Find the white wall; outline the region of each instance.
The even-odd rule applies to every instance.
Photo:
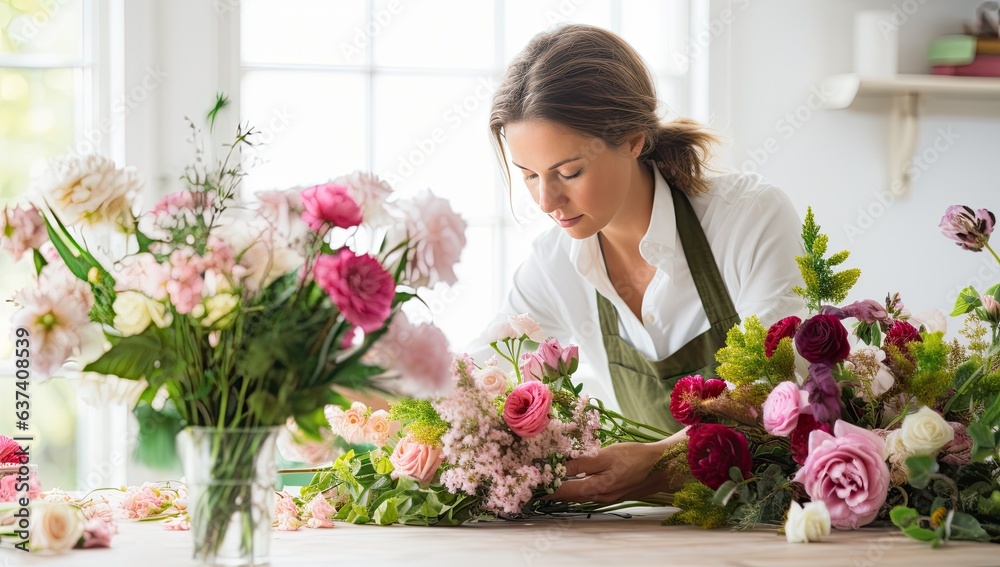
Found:
[[[889,100],[865,101],[848,110],[811,110],[808,105],[812,84],[827,75],[852,71],[853,14],[860,9],[897,9],[908,18],[899,28],[899,73],[925,73],[927,46],[935,36],[960,32],[962,23],[971,20],[979,0],[712,0],[712,15],[716,22],[712,51],[711,94],[712,125],[723,131],[732,144],[720,156],[727,167],[756,168],[763,176],[786,191],[801,214],[811,205],[819,222],[830,235],[832,250],[851,249],[850,266],[862,267],[863,274],[851,298],[883,299],[888,291],[900,291],[905,304],[915,313],[934,307],[950,312],[957,289],[972,284],[981,290],[1000,280],[1000,269],[988,253],[964,252],[940,234],[937,225],[947,205],[963,204],[1000,213],[1000,184],[996,174],[1000,151],[1000,100],[972,102],[921,99],[917,154],[930,158],[914,164],[920,171],[910,193],[895,199],[888,198],[887,144]],[[798,112],[802,118],[794,127],[785,116]],[[955,138],[945,143],[941,131]],[[890,205],[882,207],[878,194]]]

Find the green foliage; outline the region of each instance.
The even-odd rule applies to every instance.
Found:
[[[939,465],[933,457],[922,455],[915,455],[906,458],[906,465],[908,473],[908,481],[911,486],[919,489],[926,488],[939,469]]]
[[[860,270],[855,268],[837,272],[833,268],[843,263],[850,256],[848,251],[842,251],[825,258],[828,245],[828,235],[820,233],[820,226],[816,224],[813,212],[809,207],[802,228],[802,239],[807,254],[796,259],[806,287],[794,286],[793,291],[804,298],[810,311],[817,311],[824,303],[839,304],[844,300],[860,276]]]
[[[351,450],[337,459],[331,468],[316,474],[310,484],[302,489],[301,496],[304,501],[308,501],[321,493],[333,498],[338,510],[335,519],[359,524],[458,525],[478,518],[477,497],[461,494],[451,494],[445,488],[438,486],[423,487],[406,478],[391,479],[392,466],[386,453],[380,450],[357,455]]]
[[[909,389],[923,405],[933,406],[935,402],[949,392],[955,386],[955,375],[949,369],[950,364],[949,360],[950,346],[944,341],[942,332],[928,333],[923,337],[923,341],[914,341],[907,344],[908,351],[915,363],[915,371],[908,379]]]
[[[720,377],[735,384],[734,397],[758,404],[764,400],[758,395],[769,391],[768,385],[772,386],[784,380],[794,379],[794,352],[790,339],[783,339],[770,358],[766,357],[765,346],[767,330],[756,316],[750,316],[743,322],[742,329],[738,324],[727,332],[726,346],[716,353],[716,359],[719,364],[716,371]]]
[[[981,496],[978,496],[977,511],[981,514],[994,519],[1000,519],[1000,491],[994,490],[987,499]]]
[[[400,421],[407,427],[410,434],[421,444],[436,446],[441,446],[440,438],[448,431],[449,423],[441,418],[428,400],[403,399],[391,405],[390,412],[390,420]]]
[[[715,491],[696,480],[685,484],[674,496],[672,504],[680,510],[665,520],[662,525],[688,525],[695,526],[705,529],[712,529],[728,525],[730,518],[730,507],[718,505],[713,502]]]
[[[896,506],[890,512],[890,517],[893,523],[902,530],[904,534],[914,539],[927,542],[933,547],[938,547],[941,542],[941,537],[940,528],[937,530],[925,528],[920,525],[920,513],[915,509],[903,506]]]

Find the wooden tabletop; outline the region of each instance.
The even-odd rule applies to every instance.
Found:
[[[338,523],[334,529],[273,532],[273,567],[302,567],[328,565],[351,567],[431,565],[438,567],[461,565],[484,567],[601,565],[615,567],[636,565],[774,567],[823,567],[827,566],[920,567],[1000,566],[1000,547],[994,544],[952,543],[936,550],[905,537],[893,528],[870,528],[848,532],[836,530],[826,542],[815,544],[790,544],[768,529],[742,532],[659,526],[671,509],[630,510],[630,518],[602,516],[485,522],[459,527],[358,526]],[[190,558],[190,533],[165,531],[158,523],[122,523],[111,550],[80,550],[56,557],[5,550],[0,553],[0,566],[41,565],[84,567],[185,567],[195,565]]]

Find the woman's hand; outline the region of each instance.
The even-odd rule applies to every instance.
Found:
[[[644,498],[658,492],[669,492],[676,489],[675,482],[660,471],[653,472],[652,469],[667,448],[687,437],[685,429],[662,441],[654,443],[621,443],[602,448],[594,457],[582,457],[566,462],[568,478],[583,474],[584,478],[567,480],[547,499],[577,502],[613,503]]]

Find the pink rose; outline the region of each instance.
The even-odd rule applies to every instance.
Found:
[[[568,345],[562,352],[560,358],[560,374],[571,374],[576,371],[579,360],[579,349],[578,345]]]
[[[430,446],[419,443],[412,436],[408,435],[399,441],[390,457],[390,461],[394,468],[391,474],[392,478],[405,477],[425,486],[433,479],[443,460],[443,454],[440,448]]]
[[[331,298],[348,322],[359,327],[366,333],[378,330],[390,315],[392,303],[395,293],[395,282],[392,276],[375,258],[368,254],[357,256],[350,250],[345,248],[335,255],[322,255],[316,261],[314,272],[316,282]]]
[[[110,547],[112,537],[118,533],[117,524],[113,521],[106,521],[99,517],[93,517],[85,522],[83,529],[82,544],[82,548],[97,548],[101,547],[106,548]]]
[[[537,353],[525,353],[521,355],[519,368],[522,376],[522,381],[541,381],[545,375],[545,371],[541,359]]]
[[[487,366],[482,369],[478,370],[474,373],[477,386],[493,399],[506,393],[510,383],[507,373],[502,369],[496,366]]]
[[[553,394],[542,382],[534,381],[529,381],[516,386],[505,402],[503,410],[503,419],[513,432],[523,438],[530,438],[545,430],[550,421],[549,413],[551,409]]]
[[[763,405],[763,424],[768,433],[786,438],[796,427],[800,411],[801,393],[796,383],[792,381],[783,381],[771,391]]]
[[[809,439],[809,454],[803,467],[796,473],[794,480],[803,484],[807,493],[812,500],[823,500],[829,510],[833,526],[842,529],[854,529],[866,525],[874,520],[885,501],[890,483],[890,474],[886,462],[885,442],[871,431],[838,420],[835,424],[833,435],[821,430],[811,431]]]
[[[329,183],[310,187],[302,192],[301,197],[304,210],[301,217],[313,231],[320,232],[331,225],[336,227],[347,228],[358,226],[362,220],[362,212],[359,206],[351,197],[346,186]]]
[[[334,528],[332,517],[336,514],[336,511],[322,494],[317,494],[316,497],[305,506],[305,511],[311,516],[307,521],[306,525],[310,528]]]

